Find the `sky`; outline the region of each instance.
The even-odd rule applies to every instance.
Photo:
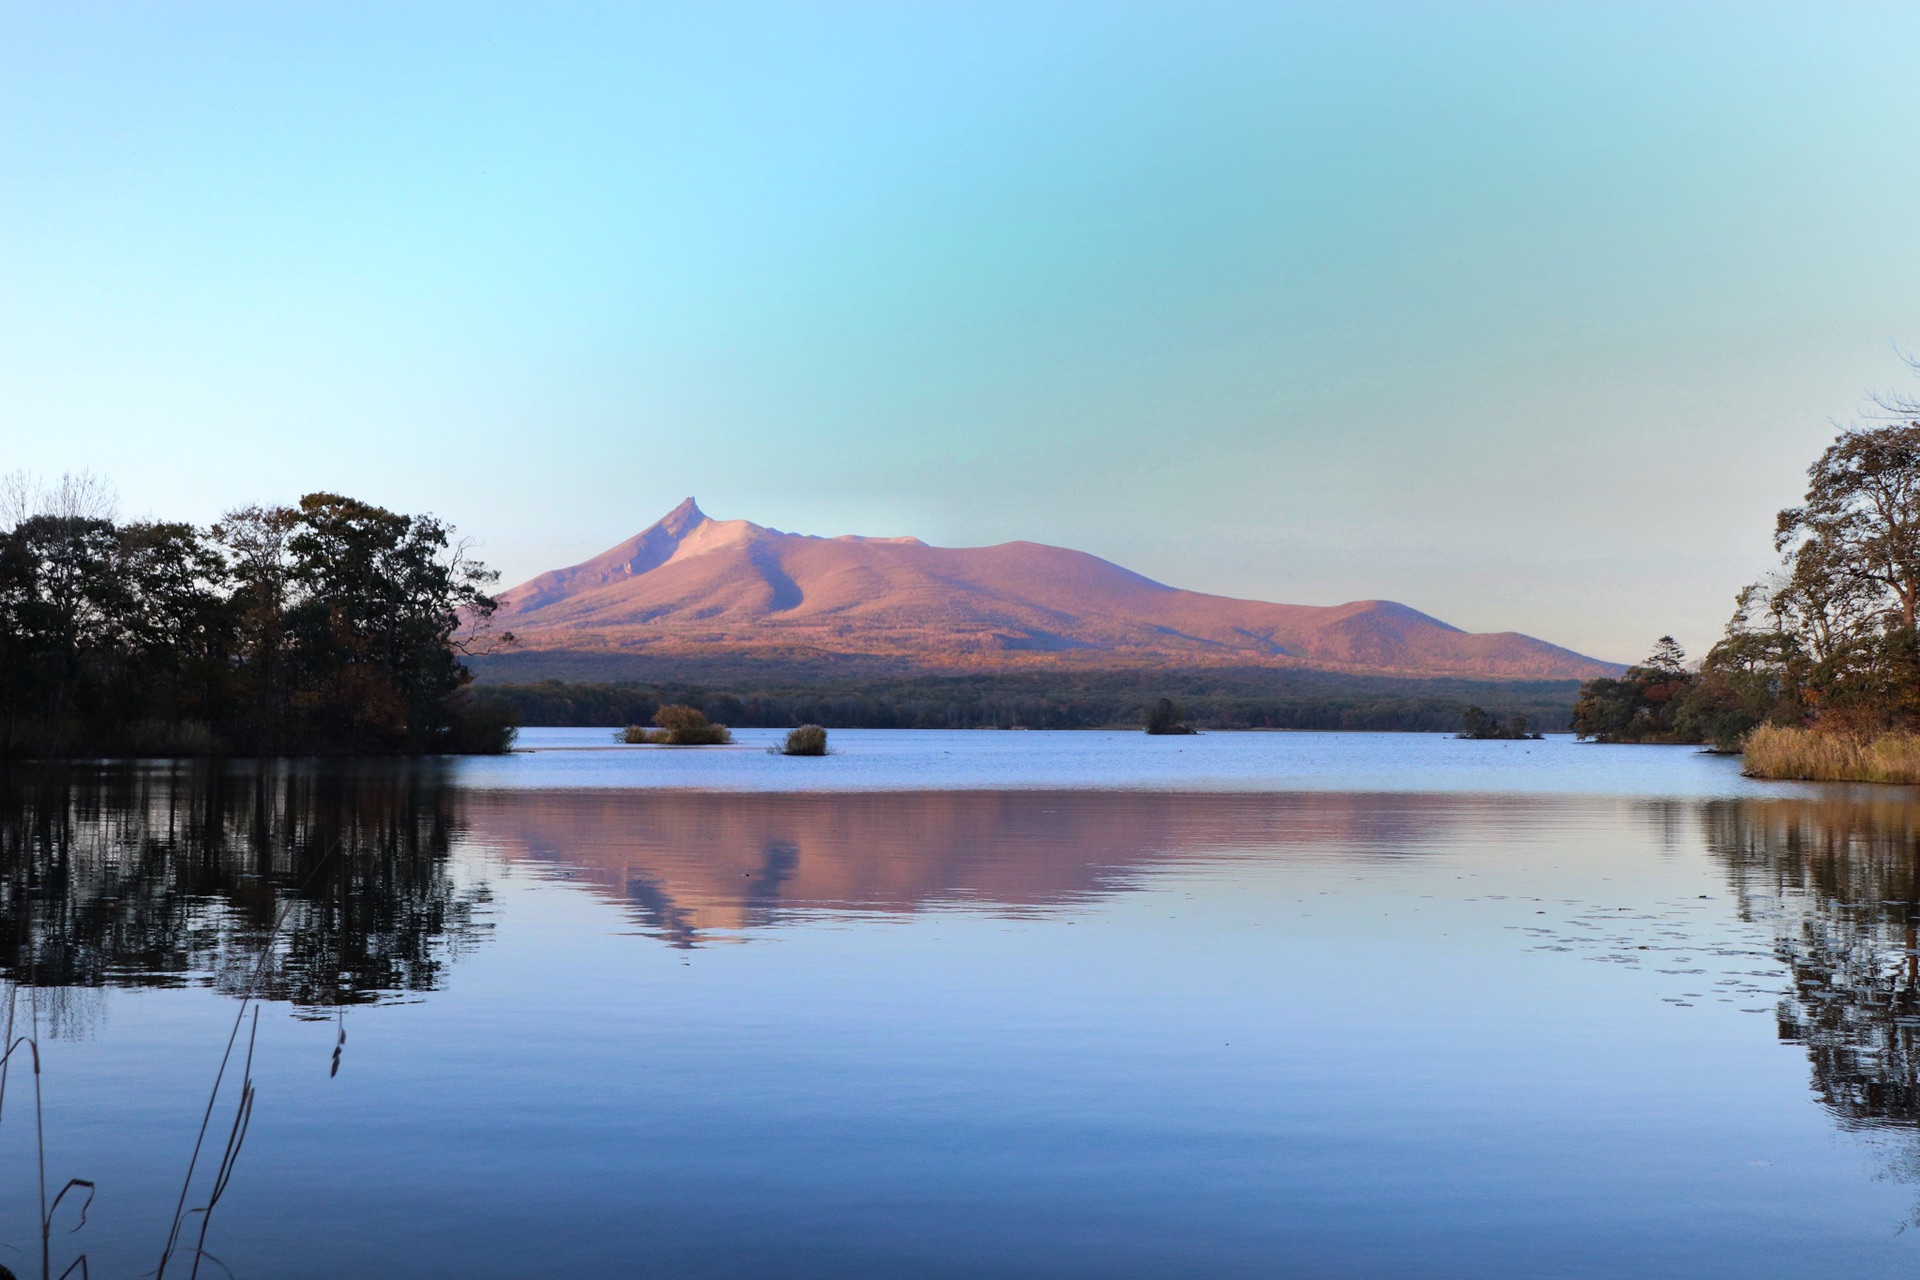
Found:
[[[327,489],[454,522],[510,583],[599,552],[694,494],[708,513],[806,533],[912,534],[948,546],[1031,539],[1086,549],[1176,586],[1301,604],[1394,598],[1471,630],[1521,630],[1607,659],[1634,660],[1667,631],[1698,655],[1722,630],[1736,589],[1770,567],[1773,511],[1798,500],[1807,464],[1875,391],[1920,391],[1899,353],[1920,348],[1920,8],[1911,5],[1006,3],[621,5],[0,3],[0,471],[99,472],[118,489],[122,514],[210,521],[232,507]]]

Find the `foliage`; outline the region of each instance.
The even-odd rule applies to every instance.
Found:
[[[825,756],[827,752],[827,730],[819,725],[804,725],[793,729],[787,734],[779,753],[790,756]]]
[[[116,523],[94,489],[70,480],[47,502],[17,478],[0,488],[8,524],[0,530],[0,754],[411,751],[503,750],[511,735],[511,709],[501,700],[475,697],[462,658],[485,633],[493,574],[467,556],[446,525],[430,516],[404,516],[334,494],[308,494],[297,506],[237,510],[209,529],[167,522]]]
[[[1920,407],[1907,400],[1880,401],[1903,420],[1845,429],[1811,466],[1805,504],[1779,513],[1774,543],[1783,560],[1775,578],[1742,591],[1726,637],[1710,656],[1705,671],[1715,673],[1715,687],[1699,697],[1701,714],[1720,717],[1711,727],[1717,741],[1766,725],[1815,724],[1823,731],[1866,741],[1885,733],[1920,731],[1920,648],[1915,622],[1920,600]]]
[[[1711,648],[1676,716],[1675,729],[1685,740],[1709,742],[1719,751],[1736,751],[1751,732],[1763,724],[1798,724],[1805,716],[1799,693],[1805,683],[1805,663],[1794,637],[1775,628],[1752,628],[1749,617],[1761,595],[1758,587],[1749,587],[1739,595],[1735,613],[1724,638]]]
[[[1170,699],[1162,697],[1155,701],[1149,709],[1146,719],[1145,732],[1150,735],[1191,735],[1196,731],[1183,722],[1181,709]]]
[[[1646,660],[1630,668],[1619,678],[1601,678],[1583,683],[1574,707],[1572,726],[1577,735],[1605,742],[1666,742],[1693,741],[1679,721],[1681,709],[1694,684],[1694,676],[1685,667],[1685,653],[1671,636],[1662,636]]]
[[[1742,589],[1724,637],[1710,650],[1696,674],[1681,669],[1677,647],[1630,671],[1622,681],[1595,681],[1583,686],[1575,712],[1575,730],[1610,741],[1706,741],[1728,750],[1753,741],[1798,741],[1761,732],[1807,725],[1848,741],[1830,744],[1828,768],[1860,768],[1862,779],[1888,771],[1875,761],[1894,748],[1870,744],[1898,740],[1884,736],[1920,732],[1920,489],[1920,401],[1881,398],[1882,420],[1845,429],[1810,467],[1804,503],[1778,513],[1774,542],[1782,564],[1773,577]]]

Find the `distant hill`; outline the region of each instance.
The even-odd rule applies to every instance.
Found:
[[[1376,599],[1322,608],[1244,600],[1171,588],[1087,553],[1024,541],[979,548],[936,548],[913,538],[819,537],[788,534],[742,520],[712,521],[690,498],[644,532],[581,564],[545,573],[502,594],[496,624],[518,636],[517,650],[482,667],[491,679],[564,674],[574,679],[644,670],[800,669],[963,672],[1121,669],[1174,666],[1317,670],[1393,676],[1566,680],[1618,674],[1623,668],[1515,632],[1470,634],[1404,605]]]

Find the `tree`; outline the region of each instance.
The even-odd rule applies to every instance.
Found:
[[[1774,545],[1790,560],[1803,587],[1818,587],[1824,595],[1838,594],[1882,615],[1882,621],[1911,633],[1920,607],[1920,420],[1881,427],[1846,429],[1811,467],[1805,505],[1779,512]]]
[[[294,672],[294,705],[321,737],[356,747],[426,749],[452,728],[451,700],[472,678],[458,658],[474,644],[456,638],[465,626],[482,633],[496,606],[485,590],[498,576],[468,557],[447,526],[431,516],[409,517],[328,492],[302,497],[286,540],[291,594],[284,611],[289,656]]]
[[[1830,730],[1869,733],[1920,726],[1920,638],[1915,629],[1920,608],[1920,403],[1881,397],[1879,404],[1907,419],[1844,429],[1810,469],[1805,503],[1778,513],[1775,546],[1782,556],[1782,571],[1772,583],[1743,591],[1733,623],[1702,669],[1707,682],[1695,700],[1717,741],[1758,723],[1793,723],[1812,718]],[[1764,611],[1767,626],[1753,627],[1748,619]]]
[[[1461,728],[1456,737],[1467,740],[1513,740],[1538,739],[1543,735],[1529,732],[1529,720],[1522,714],[1509,714],[1504,720],[1490,714],[1477,705],[1468,705],[1462,713]]]
[[[1182,721],[1182,710],[1168,698],[1163,697],[1156,700],[1149,709],[1146,722],[1145,732],[1150,735],[1191,735],[1194,731]]]
[[[1694,741],[1676,721],[1684,700],[1696,677],[1686,669],[1684,652],[1672,636],[1661,636],[1643,663],[1630,667],[1621,678],[1599,678],[1582,684],[1574,709],[1572,727],[1578,736],[1606,742],[1661,742]]]
[[[292,596],[294,564],[290,543],[298,517],[293,508],[248,506],[229,513],[210,529],[210,538],[227,562],[231,585],[239,727],[247,740],[263,748],[286,740],[290,695],[285,614]]]
[[[1686,654],[1672,635],[1662,635],[1656,642],[1652,651],[1642,664],[1647,670],[1672,678],[1686,676]]]
[[[115,523],[105,487],[85,476],[47,490],[19,474],[0,478],[0,735],[0,752],[197,750],[403,751],[501,749],[511,732],[505,709],[473,698],[462,657],[510,637],[489,637],[492,573],[470,558],[447,526],[431,516],[405,516],[331,493],[308,495],[298,507],[250,508],[232,513],[209,531],[174,522]]]
[[[1803,694],[1811,661],[1798,638],[1780,619],[1776,600],[1757,584],[1743,589],[1736,597],[1736,608],[1723,638],[1710,649],[1693,684],[1676,713],[1675,730],[1688,739],[1709,742],[1722,751],[1736,750],[1753,728],[1763,724],[1795,724],[1805,717]]]
[[[85,677],[100,670],[125,604],[123,585],[111,570],[117,559],[117,531],[109,521],[89,517],[40,514],[24,519],[6,534],[7,549],[0,564],[0,634],[4,634],[4,688],[8,707],[9,745],[23,729],[38,735],[58,749],[82,736],[95,685]]]

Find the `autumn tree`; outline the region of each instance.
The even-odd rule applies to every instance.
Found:
[[[1574,709],[1572,726],[1577,736],[1594,738],[1604,742],[1668,742],[1688,740],[1676,721],[1695,678],[1687,668],[1684,650],[1671,635],[1660,637],[1645,661],[1630,667],[1620,678],[1598,678],[1582,685]]]
[[[1915,634],[1920,609],[1920,401],[1881,397],[1878,420],[1844,429],[1809,469],[1804,504],[1778,513],[1774,543],[1783,560],[1775,577],[1741,591],[1725,636],[1708,654],[1675,729],[1730,746],[1759,723],[1794,724],[1812,718],[1833,729],[1862,732],[1920,726],[1920,643]]]

